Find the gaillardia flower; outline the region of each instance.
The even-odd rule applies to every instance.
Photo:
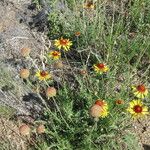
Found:
[[[44,71],[37,71],[35,75],[37,78],[38,76],[38,79],[42,81],[43,80],[47,80],[51,78],[52,77],[48,72],[43,70]]]
[[[133,91],[133,94],[138,98],[142,98],[143,99],[146,95],[147,97],[148,91],[148,89],[143,85],[137,85],[139,86],[134,86],[132,87]]]
[[[61,57],[61,53],[57,51],[52,51],[48,53],[48,57],[53,58],[51,59],[57,60]]]
[[[129,104],[129,108],[128,106],[127,111],[131,114],[133,118],[138,118],[143,116],[149,114],[148,109],[148,107],[143,105],[142,101],[140,100],[132,100]]]
[[[103,100],[97,100],[93,106],[91,107],[90,111],[90,115],[95,118],[99,118],[99,117],[103,118],[107,117],[107,116],[109,112],[108,111],[108,107],[107,103]]]
[[[108,65],[107,67],[105,64],[101,63],[96,63],[98,64],[94,64],[93,67],[95,72],[100,74],[105,73],[108,71],[109,71]]]
[[[59,49],[63,48],[65,51],[68,51],[72,45],[72,41],[68,40],[70,39],[65,39],[61,37],[60,39],[55,40],[55,41],[54,45]]]

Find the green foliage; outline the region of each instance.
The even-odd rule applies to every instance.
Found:
[[[89,109],[94,102],[95,96],[92,96],[92,91],[89,92],[86,88],[82,87],[85,84],[82,82],[83,85],[80,86],[80,90],[76,92],[72,90],[68,87],[64,85],[64,88],[60,90],[56,98],[51,100],[54,106],[52,108],[45,110],[44,120],[47,122],[46,127],[47,128],[46,137],[42,140],[47,142],[48,148],[51,148],[65,150],[77,149],[86,150],[106,149],[110,150],[113,146],[113,149],[117,150],[121,149],[124,144],[129,150],[128,143],[126,136],[130,134],[125,131],[130,128],[131,124],[126,122],[128,120],[125,112],[125,106],[117,106],[113,104],[114,100],[110,99],[107,99],[109,105],[109,109],[110,113],[108,117],[95,121],[90,117],[89,113]],[[134,142],[133,138],[132,140],[133,144]],[[133,150],[135,149],[137,148],[133,148]],[[39,142],[42,143],[44,142]]]

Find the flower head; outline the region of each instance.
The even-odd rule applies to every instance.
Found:
[[[45,132],[45,126],[42,124],[40,125],[36,128],[36,132],[39,134],[41,134]]]
[[[53,59],[56,60],[57,60],[61,57],[61,53],[57,51],[52,51],[50,52],[49,52],[48,56]]]
[[[38,76],[38,79],[42,81],[43,80],[47,80],[51,78],[52,77],[48,72],[43,70],[44,71],[37,71],[35,75],[37,78]]]
[[[20,77],[24,79],[27,79],[29,77],[30,73],[28,69],[21,69],[20,72]]]
[[[106,64],[100,63],[96,63],[98,64],[94,64],[93,67],[95,72],[101,74],[107,72],[109,70],[108,66],[104,65]]]
[[[20,126],[19,129],[20,134],[26,136],[24,135],[29,135],[30,133],[30,127],[28,125],[24,124]]]
[[[134,118],[138,118],[143,116],[147,114],[149,114],[148,109],[148,107],[143,105],[142,101],[140,100],[132,100],[129,104],[129,106],[127,110],[132,116]]]
[[[46,95],[48,98],[56,96],[56,92],[57,92],[55,88],[53,87],[48,87],[46,91]]]
[[[72,44],[72,41],[68,40],[70,39],[65,39],[61,37],[60,39],[55,40],[55,41],[54,45],[59,49],[63,48],[65,51],[68,51],[70,48]]]
[[[99,118],[101,116],[102,108],[100,106],[95,104],[96,105],[93,105],[90,109],[90,115],[95,118]]]
[[[146,95],[147,97],[148,92],[147,88],[143,85],[137,85],[139,86],[134,86],[132,87],[133,91],[133,94],[138,98],[142,98],[143,99]]]
[[[108,107],[107,103],[103,100],[97,100],[93,106],[91,107],[90,112],[91,116],[95,118],[100,118],[98,117],[105,118],[107,116],[109,112],[108,111]]]

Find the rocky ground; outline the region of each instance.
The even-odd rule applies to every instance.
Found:
[[[38,13],[34,10],[34,5],[31,5],[31,1],[29,0],[28,1],[24,0],[3,0],[5,1],[0,1],[0,15],[1,13],[0,20],[0,53],[1,53],[0,57],[1,63],[2,61],[1,67],[6,68],[4,67],[9,66],[9,71],[13,72],[16,81],[18,77],[18,70],[24,66],[22,59],[20,55],[20,51],[22,47],[30,48],[32,51],[31,56],[35,57],[43,50],[47,40],[44,33],[40,32],[39,32],[35,29],[31,29],[32,27],[31,25],[33,21],[33,16]],[[17,97],[11,97],[2,91],[0,93],[0,100],[1,98],[0,103],[10,104],[8,105],[11,106],[15,106],[15,110],[17,107],[18,113],[22,114],[20,113],[30,114],[29,108],[30,110],[32,106],[33,107],[39,107],[31,104],[28,104],[31,106],[27,106],[27,102],[16,102]],[[25,94],[26,89],[22,89],[23,93]],[[20,83],[16,83],[21,87]],[[19,95],[22,96],[24,95]],[[11,103],[10,101],[11,98]]]
[[[6,85],[1,85],[0,94],[0,106],[9,106],[17,110],[17,115],[23,118],[28,121],[31,121],[29,116],[34,112],[37,111],[39,112],[41,109],[40,104],[34,103],[34,96],[30,102],[23,101],[23,96],[30,92],[30,89],[26,89],[21,82],[18,82],[18,71],[23,65],[20,55],[20,49],[24,47],[30,48],[32,51],[32,56],[34,57],[44,48],[46,37],[45,39],[44,33],[37,32],[37,30],[31,29],[31,24],[33,21],[32,15],[33,16],[38,13],[34,9],[34,5],[31,5],[31,0],[1,0],[0,3],[0,53],[1,71],[3,70],[6,74],[13,73],[14,74],[12,83],[16,84],[18,88],[16,93],[14,93],[3,90]],[[18,130],[19,122],[15,123],[15,122],[0,116],[0,149],[10,149],[23,150],[27,149],[25,143],[26,139],[22,139],[19,135]],[[3,79],[3,74],[0,78],[1,82]],[[5,67],[10,69],[5,69]],[[37,112],[33,114],[38,114]]]
[[[37,28],[32,28],[34,27],[33,18],[38,12],[34,9],[34,5],[31,5],[31,0],[1,0],[0,3],[0,52],[1,68],[9,67],[9,71],[13,72],[15,77],[14,80],[18,80],[18,70],[23,66],[21,58],[19,53],[21,48],[26,47],[30,48],[32,51],[31,56],[35,58],[37,54],[41,52],[41,50],[45,48],[45,44],[49,44],[49,42],[45,35],[45,30],[42,28],[39,29],[44,31],[42,32],[38,32]],[[27,116],[33,115],[33,112],[38,111],[39,113],[41,109],[40,104],[35,103],[34,98],[36,98],[36,95],[33,96],[33,100],[28,102],[23,101],[22,98],[26,93],[31,92],[30,89],[22,89],[18,88],[22,91],[18,93],[18,97],[13,95],[8,92],[4,92],[1,88],[0,93],[0,105],[7,105],[12,107],[17,110],[18,115]],[[9,144],[14,148],[17,147],[16,150],[21,150],[27,149],[23,139],[19,135],[17,129],[17,125],[12,121],[5,119],[1,116],[0,127],[0,139],[4,141],[5,143],[9,143],[6,148],[10,149]],[[150,145],[150,118],[140,122],[135,122],[133,131],[136,132],[139,137],[141,143],[146,144],[143,148],[150,150],[150,147],[146,146],[146,145]],[[18,87],[25,87],[21,85],[23,83],[16,82]],[[28,119],[34,119],[28,117]],[[2,76],[1,79],[2,81]]]

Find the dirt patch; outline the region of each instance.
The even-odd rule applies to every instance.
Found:
[[[45,48],[45,44],[49,44],[49,40],[47,38],[44,33],[37,32],[37,30],[31,29],[31,28],[29,24],[32,20],[32,16],[38,13],[37,12],[36,10],[28,9],[31,4],[31,0],[25,1],[27,0],[3,0],[5,1],[0,1],[0,15],[1,13],[0,20],[0,51],[1,55],[0,56],[1,68],[8,68],[5,73],[9,76],[11,74],[13,74],[12,81],[9,81],[15,84],[19,87],[21,87],[19,82],[16,81],[20,79],[19,78],[18,73],[21,68],[25,67],[21,56],[20,53],[21,48],[26,47],[31,49],[31,57],[35,58],[38,54],[39,56],[41,52]],[[40,105],[39,103],[39,107],[35,99],[36,95],[32,97],[30,97],[30,101],[26,102],[22,102],[22,96],[27,95],[27,91],[32,94],[32,91],[26,88],[27,89],[21,90],[20,96],[18,96],[18,94],[0,90],[0,102],[1,106],[5,101],[5,105],[7,105],[16,109],[18,114],[22,114],[31,115],[32,111],[36,109],[36,115]],[[8,87],[8,79],[6,79],[6,85],[0,86],[4,90],[6,86]],[[5,81],[3,80],[1,75],[1,79],[0,81]],[[22,87],[26,87],[23,84]],[[18,91],[20,91],[20,90],[19,88]]]
[[[138,135],[139,139],[139,140],[143,145],[144,143],[144,148],[145,150],[149,150],[150,148],[150,118],[148,115],[148,117],[144,119],[139,121],[135,121],[133,125],[134,129],[134,132]]]
[[[27,143],[27,139],[23,137],[20,136],[17,124],[10,120],[9,119],[1,118],[0,121],[0,146],[1,144],[0,149],[3,150],[27,150],[27,145],[26,147]]]

